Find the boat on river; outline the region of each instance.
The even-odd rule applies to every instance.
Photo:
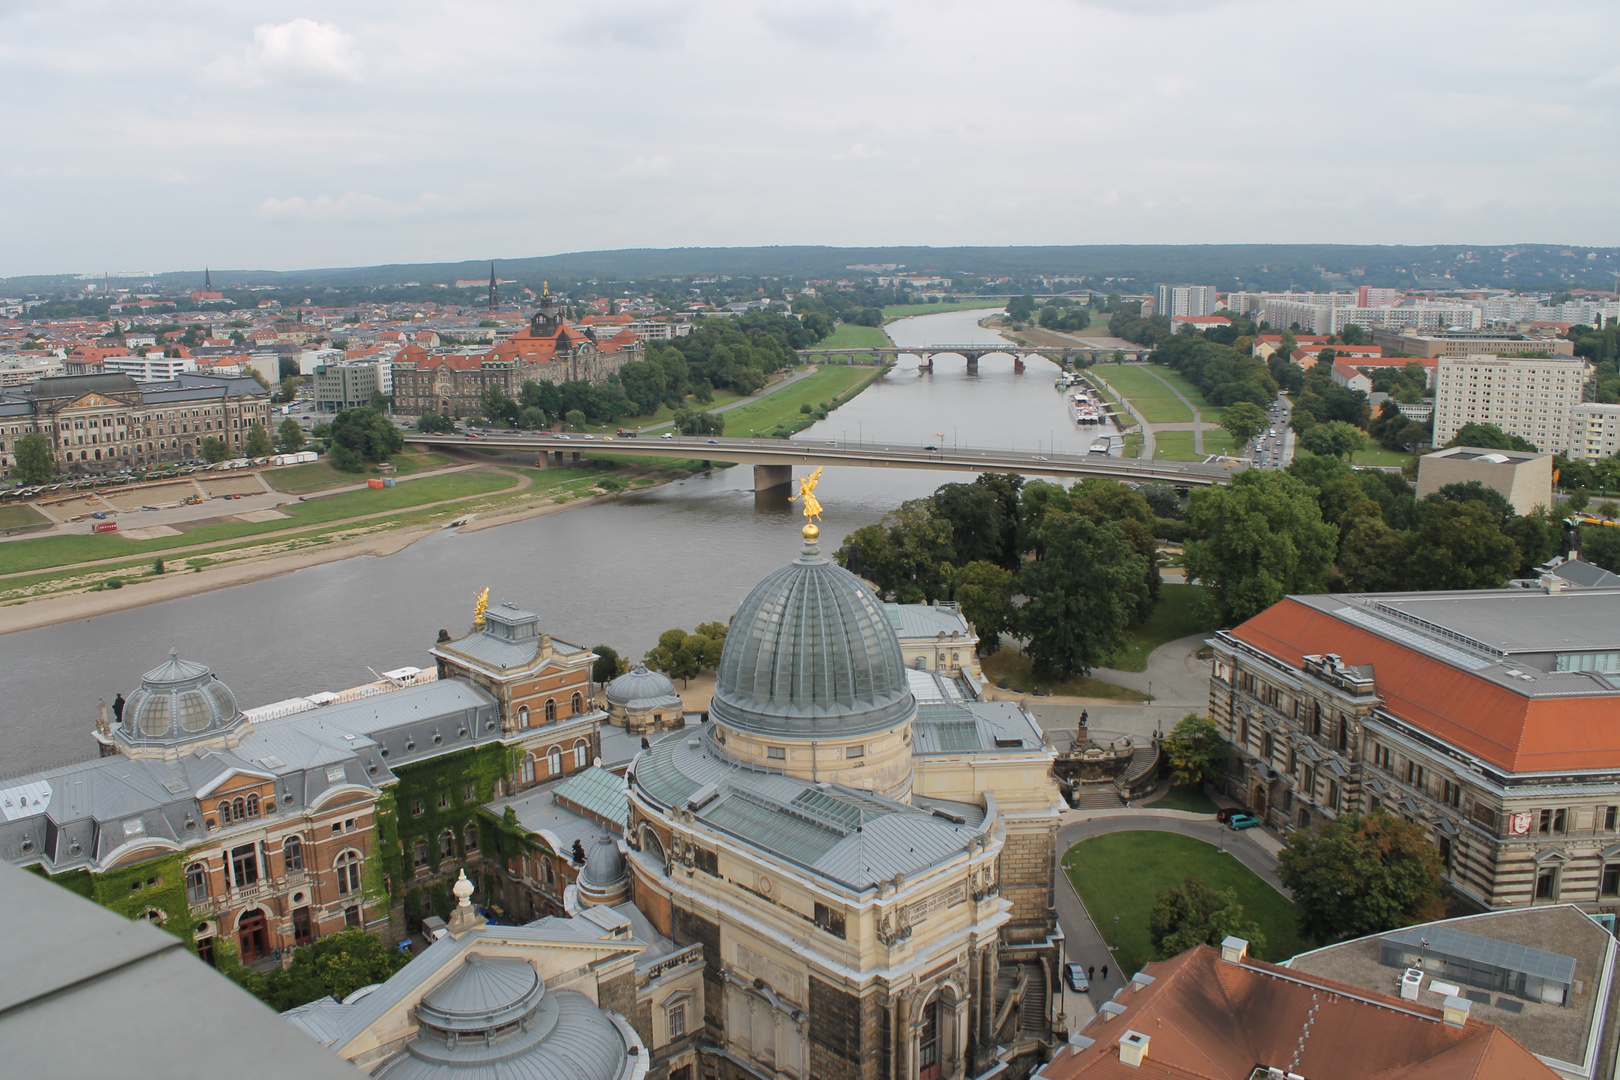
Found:
[[[1079,425],[1089,425],[1102,423],[1105,419],[1103,404],[1094,390],[1086,389],[1068,395],[1072,419]]]

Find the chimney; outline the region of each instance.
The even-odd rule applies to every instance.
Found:
[[[1148,1035],[1129,1029],[1119,1040],[1120,1060],[1122,1064],[1138,1069],[1148,1054],[1150,1039]]]
[[[1545,593],[1552,595],[1560,594],[1563,591],[1564,581],[1555,575],[1550,574],[1542,577],[1540,582]]]
[[[1468,1020],[1472,1002],[1468,999],[1458,996],[1448,996],[1443,1003],[1443,1021],[1446,1025],[1456,1027],[1465,1027]]]
[[[1221,952],[1223,961],[1240,965],[1247,955],[1248,944],[1247,940],[1232,936],[1227,936],[1221,944]]]

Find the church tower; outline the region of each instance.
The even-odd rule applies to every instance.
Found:
[[[498,300],[498,285],[496,276],[494,263],[491,262],[490,276],[488,288],[488,298],[487,302],[488,308],[492,311],[496,308]]]

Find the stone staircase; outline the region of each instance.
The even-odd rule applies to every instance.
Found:
[[[1107,781],[1076,784],[1074,788],[1074,806],[1078,809],[1117,809],[1123,807],[1123,802],[1113,782]]]
[[[1019,1011],[1019,1029],[1027,1037],[1043,1037],[1047,1030],[1047,1010],[1048,990],[1040,965],[1025,965],[1029,970],[1030,978]]]

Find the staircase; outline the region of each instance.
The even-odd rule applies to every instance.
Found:
[[[1100,781],[1098,782],[1076,784],[1073,789],[1075,808],[1092,810],[1121,808],[1123,803],[1118,791],[1113,782]]]
[[[1019,1011],[1019,1029],[1024,1038],[1043,1038],[1048,1032],[1047,1008],[1048,990],[1040,965],[1025,965],[1029,970],[1030,978]]]
[[[1150,791],[1153,785],[1153,778],[1159,768],[1161,752],[1159,746],[1155,743],[1135,746],[1126,767],[1114,783],[1119,792],[1126,794],[1137,792],[1136,797],[1140,797],[1147,791],[1137,791],[1138,788],[1145,788]]]

